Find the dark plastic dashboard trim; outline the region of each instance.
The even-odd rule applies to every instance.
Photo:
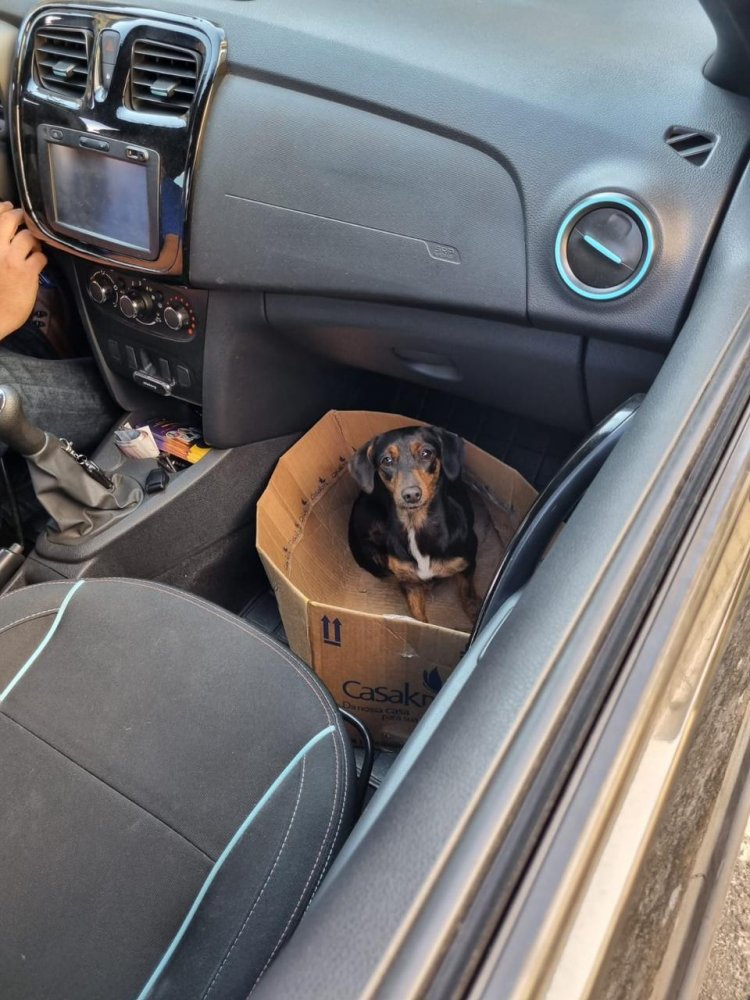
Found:
[[[30,230],[50,246],[95,263],[115,266],[128,271],[144,272],[183,279],[188,273],[190,202],[194,175],[201,149],[205,121],[216,86],[226,65],[227,43],[222,27],[204,18],[140,7],[50,3],[36,8],[25,17],[19,29],[9,95],[8,120],[11,126],[11,148],[21,200]],[[200,37],[206,54],[196,90],[195,103],[190,115],[187,137],[188,154],[182,183],[183,201],[182,237],[173,260],[166,267],[154,262],[118,255],[114,251],[97,253],[51,229],[45,223],[32,203],[22,149],[21,107],[25,86],[23,72],[29,61],[30,43],[34,30],[43,19],[58,12],[66,16],[103,17],[113,22],[119,19],[150,21],[166,29],[185,30]],[[51,106],[83,109],[84,102],[72,102],[51,93],[44,94]],[[130,113],[146,123],[162,124],[167,116]]]

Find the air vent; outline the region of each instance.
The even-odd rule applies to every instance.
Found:
[[[666,133],[664,141],[684,159],[696,166],[703,166],[709,159],[718,141],[718,136],[707,132],[697,131],[673,125]]]
[[[44,89],[68,97],[78,99],[84,95],[88,80],[92,33],[84,29],[56,27],[39,28],[34,35],[34,62],[38,84]]]
[[[200,69],[200,57],[196,52],[164,43],[141,39],[133,44],[130,86],[130,100],[133,110],[184,115],[189,111],[194,101]]]

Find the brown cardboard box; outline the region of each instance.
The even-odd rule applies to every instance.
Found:
[[[365,442],[383,431],[421,423],[403,416],[363,411],[330,411],[281,458],[257,507],[257,547],[279,602],[281,616],[292,650],[320,676],[340,706],[362,718],[379,746],[401,746],[466,648],[471,624],[458,603],[455,581],[437,582],[427,600],[428,625],[409,617],[405,601],[394,578],[377,579],[356,565],[347,543],[348,519],[359,489],[347,471],[347,460]],[[484,595],[509,542],[537,494],[517,472],[467,442],[465,476],[473,491],[479,549],[476,582],[478,594]]]

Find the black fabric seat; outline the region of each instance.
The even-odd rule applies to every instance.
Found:
[[[351,823],[354,785],[351,748],[332,700],[311,672],[285,650],[228,613],[190,595],[155,584],[128,580],[90,580],[32,586],[0,599],[0,879],[0,995],[4,1000],[245,999],[297,924]]]

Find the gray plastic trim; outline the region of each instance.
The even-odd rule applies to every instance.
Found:
[[[190,274],[193,284],[423,302],[489,310],[523,318],[526,308],[525,236],[521,202],[513,179],[499,163],[475,148],[416,127],[337,102],[248,79],[228,77],[218,91],[206,127],[202,159],[197,173],[193,208]]]
[[[571,334],[532,330],[523,326],[473,317],[399,306],[314,297],[266,295],[266,310],[269,324],[298,345],[347,366],[363,368],[432,387],[579,433],[589,427],[581,369],[584,341]],[[622,401],[615,397],[612,406]]]

